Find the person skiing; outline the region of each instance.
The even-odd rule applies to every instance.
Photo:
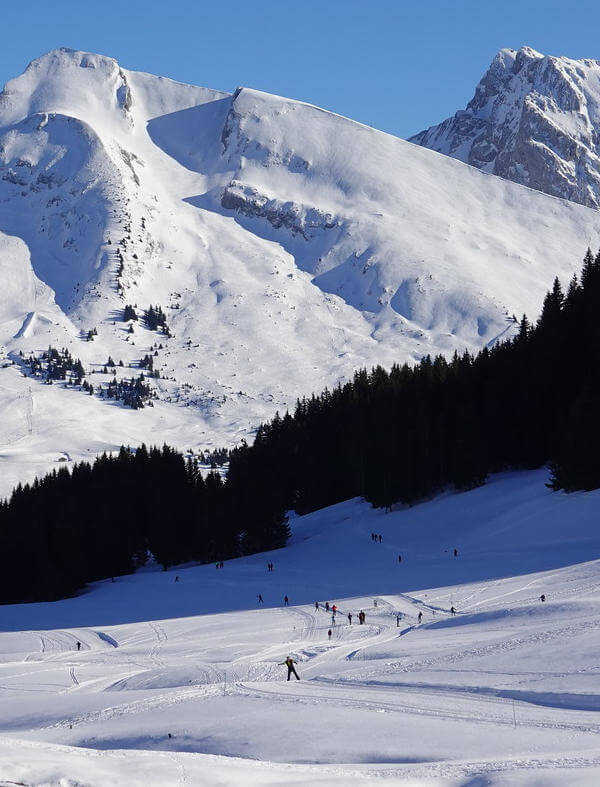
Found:
[[[352,613],[348,613],[348,617],[349,625],[352,625]]]
[[[77,651],[80,651],[81,649],[81,642],[77,641]]]
[[[545,602],[546,598],[545,594],[541,594],[540,599],[541,602]]]
[[[380,534],[378,537],[379,543],[382,543],[382,537]]]
[[[334,615],[337,613],[337,608],[336,604],[333,604],[332,608],[331,608]]]
[[[400,625],[401,614],[399,613],[397,613],[396,618],[397,627],[401,626]]]
[[[332,627],[335,627],[336,623],[335,622],[335,614],[332,614],[332,619],[331,623]]]
[[[318,611],[319,609],[319,603],[317,600],[315,603],[315,610]]]
[[[326,602],[325,608],[326,610],[326,612],[329,612],[330,611],[330,607],[329,602]]]
[[[419,611],[418,616],[418,623],[420,624],[422,621],[422,611]]]
[[[258,594],[257,599],[258,597],[258,603],[260,604],[264,604],[264,600],[263,599],[262,594]]]
[[[365,614],[363,610],[362,609],[359,613],[359,621],[361,625],[364,624],[365,620]]]
[[[402,557],[400,553],[398,556],[398,562],[401,563],[402,561]]]
[[[451,606],[451,607],[450,611],[453,616],[456,614],[456,610],[454,606]]]
[[[179,576],[180,575],[176,575],[174,580],[176,583],[180,581]]]
[[[301,680],[300,679],[296,671],[294,666],[297,662],[290,657],[292,656],[288,656],[280,665],[284,665],[287,666],[288,670],[287,680],[290,680],[292,674],[294,674],[297,680]]]
[[[374,607],[377,608],[377,599],[374,599]]]
[[[454,557],[457,557],[458,555],[458,551],[455,547],[453,553],[454,553]]]
[[[328,637],[330,641],[332,635],[332,631],[330,628],[328,631]]]
[[[284,598],[284,604],[285,606],[289,606],[289,600],[287,595],[285,595]]]

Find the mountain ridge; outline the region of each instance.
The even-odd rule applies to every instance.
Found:
[[[474,96],[464,110],[457,111],[454,116],[411,137],[410,141],[460,160],[482,170],[553,195],[595,208],[600,206],[600,61],[589,59],[575,60],[565,57],[546,56],[525,45],[518,50],[501,49],[476,88]]]
[[[555,274],[567,280],[577,268],[586,245],[599,246],[600,218],[595,211],[481,174],[476,169],[319,108],[242,87],[232,95],[123,69],[112,58],[58,49],[38,59],[19,77],[9,82],[0,102],[0,232],[21,242],[4,241],[13,274],[31,283],[22,293],[49,290],[47,299],[26,296],[17,314],[6,293],[0,293],[0,346],[9,366],[1,370],[0,404],[13,420],[0,431],[0,451],[7,465],[3,495],[17,482],[47,471],[65,453],[74,461],[125,443],[168,442],[183,450],[215,447],[250,438],[258,423],[293,405],[297,398],[349,379],[357,367],[417,361],[424,355],[476,349],[514,331],[512,314],[535,313]],[[62,380],[48,386],[22,362],[32,355],[39,359],[49,346],[64,348],[81,361],[95,394],[89,396]],[[151,378],[152,406],[134,412],[106,398],[113,362],[117,381],[147,372],[141,361],[150,354],[160,378]],[[163,307],[169,333],[150,329],[143,316],[151,305]],[[125,305],[133,306],[138,320],[124,320]]]

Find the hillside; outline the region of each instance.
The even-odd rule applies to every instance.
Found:
[[[0,232],[6,286],[0,294],[0,341],[7,365],[0,369],[1,448],[5,468],[0,493],[51,468],[125,443],[162,442],[193,450],[234,443],[298,397],[349,378],[357,367],[419,359],[425,354],[480,347],[513,330],[512,314],[535,313],[555,274],[567,281],[588,245],[598,247],[600,218],[595,211],[524,188],[312,106],[243,88],[230,95],[126,70],[109,57],[58,49],[34,61],[0,96]],[[80,361],[94,392],[90,397],[70,373],[45,386],[46,366],[41,354],[52,344]],[[108,389],[144,374],[150,390],[143,409],[131,410]],[[143,318],[150,305],[162,307],[163,325],[152,326]],[[124,321],[124,306],[131,305],[138,320]],[[148,356],[158,377],[149,377]]]
[[[151,569],[93,585],[83,596],[54,603],[0,607],[0,753],[0,780],[57,784],[61,778],[95,785],[121,783],[126,773],[128,784],[336,784],[380,782],[419,785],[594,785],[599,776],[597,667],[599,538],[597,531],[598,492],[567,495],[545,489],[545,472],[497,475],[485,487],[385,514],[354,500],[293,520],[293,542],[282,550],[231,561],[218,571],[213,565],[180,567],[166,573]],[[289,654],[296,660],[301,682],[286,683],[282,660]],[[322,607],[326,600],[339,606],[335,627]],[[367,613],[364,627],[355,618],[360,608]],[[382,543],[373,543],[370,533],[382,534]]]

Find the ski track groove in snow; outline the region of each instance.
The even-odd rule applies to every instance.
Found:
[[[513,726],[512,704],[514,700],[495,697],[475,698],[480,703],[496,703],[506,707],[506,716],[479,712],[475,717],[472,712],[462,712],[448,709],[447,705],[432,708],[408,703],[403,699],[396,703],[377,699],[362,700],[358,698],[336,696],[336,692],[341,692],[344,688],[354,689],[361,686],[353,682],[334,679],[331,686],[331,692],[320,694],[302,694],[294,690],[292,695],[275,688],[259,687],[242,682],[235,683],[235,689],[249,696],[267,696],[279,702],[290,703],[302,703],[320,705],[324,703],[355,709],[367,709],[377,712],[386,711],[472,722],[473,723]],[[600,723],[584,725],[577,723],[538,721],[523,719],[521,708],[517,727],[525,727],[561,730],[600,734]],[[428,693],[417,686],[412,689],[422,694]],[[373,688],[373,684],[361,684],[365,687]],[[433,691],[433,697],[442,692]]]
[[[159,653],[163,647],[167,640],[167,635],[163,627],[156,622],[149,622],[148,624],[152,630],[156,638],[156,642],[149,652],[149,657],[157,666],[162,667],[166,666],[164,660],[159,657]]]
[[[65,779],[78,751],[92,751],[103,763],[134,761],[138,754],[157,767],[144,771],[147,787],[211,783],[204,758],[216,754],[225,772],[258,759],[274,777],[271,783],[288,783],[276,761],[290,762],[289,780],[297,763],[309,763],[304,783],[327,783],[332,773],[344,784],[359,778],[451,785],[511,784],[511,771],[532,772],[522,784],[545,784],[552,769],[565,768],[566,779],[547,783],[591,787],[600,782],[600,696],[598,689],[600,560],[579,561],[600,548],[588,535],[596,532],[598,493],[548,498],[540,475],[540,500],[560,504],[571,545],[584,517],[590,521],[579,532],[586,548],[572,547],[577,558],[567,565],[547,508],[538,517],[543,534],[554,539],[541,566],[539,529],[528,535],[522,521],[513,526],[519,570],[499,577],[497,547],[482,528],[477,536],[488,549],[487,564],[469,555],[467,544],[456,562],[443,558],[448,527],[436,501],[384,518],[356,500],[292,521],[296,540],[276,555],[277,573],[264,588],[264,555],[228,561],[226,570],[215,575],[210,566],[181,566],[176,586],[171,575],[149,569],[118,581],[93,584],[83,595],[52,605],[0,606],[0,778],[43,784],[41,772],[23,753],[38,750]],[[449,497],[443,504],[456,507],[450,522],[456,529],[478,499],[484,517],[486,501],[507,500],[507,518],[516,517],[509,500],[513,490],[519,501],[536,494],[522,476],[509,476],[477,491]],[[396,537],[408,559],[400,570],[386,550],[364,554],[364,537],[373,519],[392,545]],[[417,525],[429,519],[439,523],[440,543],[431,544],[409,518],[418,515]],[[317,611],[305,590],[338,606],[335,627],[322,605]],[[287,682],[282,660],[289,654],[298,662],[299,681]],[[6,769],[4,761],[30,768],[27,780]],[[347,612],[366,611],[366,623],[348,625]],[[255,609],[256,591],[263,589],[266,606]],[[283,593],[304,603],[282,607]],[[504,523],[499,522],[503,550],[507,548]],[[521,557],[526,551],[532,567],[529,574]],[[502,553],[502,566],[510,566],[510,554]],[[459,611],[453,618],[447,610],[453,602]]]

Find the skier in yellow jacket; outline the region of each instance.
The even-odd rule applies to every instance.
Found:
[[[284,661],[279,664],[287,666],[288,670],[287,680],[290,680],[292,674],[294,674],[297,680],[301,680],[300,679],[296,671],[294,666],[297,662],[290,657],[292,656],[288,656]]]

